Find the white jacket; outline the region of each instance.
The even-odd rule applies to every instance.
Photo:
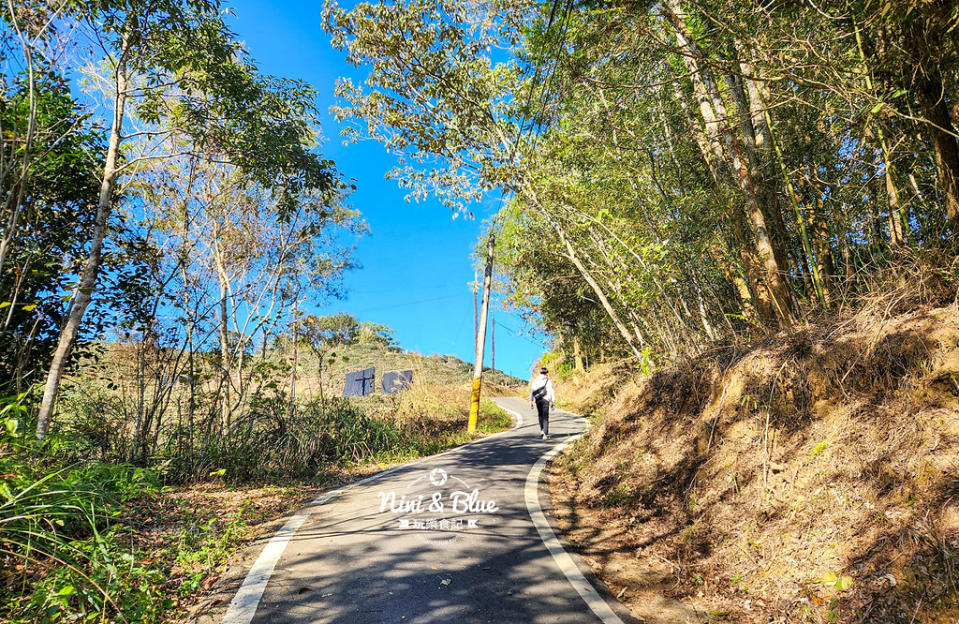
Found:
[[[547,375],[540,374],[531,382],[529,400],[534,402],[533,393],[539,389],[545,386],[546,390],[546,394],[544,398],[546,400],[550,403],[555,403],[555,396],[553,386]]]

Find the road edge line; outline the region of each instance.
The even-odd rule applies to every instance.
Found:
[[[477,440],[470,441],[448,450],[381,471],[345,486],[323,494],[309,502],[300,513],[294,514],[269,540],[254,562],[230,603],[226,612],[221,620],[221,624],[248,624],[252,621],[268,582],[288,543],[312,513],[312,508],[319,506],[355,487],[363,485],[395,472],[435,458],[455,452],[463,448],[518,429],[523,426],[524,420],[521,414],[501,406],[497,402],[497,406],[515,416],[516,422],[512,427]]]
[[[623,620],[614,611],[580,570],[570,553],[564,547],[551,526],[539,502],[539,494],[540,478],[547,464],[570,444],[585,434],[590,427],[587,420],[585,431],[568,438],[548,451],[537,460],[528,474],[524,489],[524,496],[528,512],[541,539],[557,565],[580,596],[598,618],[605,624],[624,624]]]

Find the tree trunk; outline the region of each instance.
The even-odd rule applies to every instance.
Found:
[[[830,244],[831,233],[830,228],[830,222],[826,213],[824,202],[821,197],[817,196],[816,201],[817,211],[810,220],[811,241],[816,253],[820,275],[824,286],[827,305],[832,305],[835,295],[835,274],[836,269]]]
[[[854,275],[854,271],[851,251],[849,245],[847,234],[843,233],[840,236],[841,253],[843,258],[844,268],[844,275],[846,279],[847,285],[851,285]]]
[[[715,183],[719,185],[723,179],[720,157],[713,149],[709,140],[696,120],[687,102],[678,79],[673,79],[672,84],[675,98],[678,102],[683,112],[689,129],[694,139]]]
[[[777,260],[775,249],[767,225],[764,211],[753,179],[749,172],[737,139],[728,127],[724,133],[725,141],[738,184],[742,191],[747,215],[752,225],[752,232],[763,271],[764,280],[774,307],[771,311],[767,310],[764,315],[767,321],[782,326],[789,326],[791,319],[791,297],[783,275],[783,269]]]
[[[782,176],[786,186],[786,190],[795,214],[805,262],[796,262],[797,269],[803,266],[806,270],[805,280],[809,282],[807,286],[807,292],[814,292],[821,306],[825,309],[828,305],[817,262],[812,249],[798,194],[788,174],[782,152],[772,132],[773,125],[771,116],[767,110],[765,114],[765,123],[768,140],[771,145]]]
[[[667,16],[674,29],[678,44],[684,50],[683,59],[689,71],[707,130],[707,138],[712,133],[718,133],[725,146],[725,154],[736,182],[742,193],[756,248],[762,268],[762,283],[753,284],[757,294],[764,289],[768,291],[768,297],[759,296],[758,306],[761,315],[766,322],[778,326],[788,326],[791,321],[791,296],[784,278],[784,272],[776,258],[775,248],[770,235],[759,194],[738,140],[729,125],[727,110],[717,87],[707,60],[689,32],[683,17],[684,13],[680,0],[666,0]]]
[[[750,291],[747,279],[744,279],[745,269],[745,259],[741,258],[742,264],[730,264],[725,261],[725,254],[721,252],[716,252],[716,257],[717,264],[724,275],[734,286],[739,297],[742,314],[749,323],[755,323],[757,318],[753,295]]]
[[[901,211],[899,194],[894,181],[892,164],[889,159],[884,144],[883,149],[885,161],[885,182],[889,207],[889,220],[890,242],[893,247],[899,247],[903,245],[904,241],[904,233],[903,222],[901,216]]]
[[[746,231],[747,227],[741,210],[738,206],[731,209],[732,214],[729,222],[733,230],[734,244],[738,243],[740,259],[746,279],[744,284],[751,297],[758,317],[764,320],[775,317],[775,308],[769,296],[768,289],[764,287],[759,259]]]
[[[196,387],[196,382],[195,353],[193,337],[194,323],[193,318],[189,311],[189,300],[188,295],[185,295],[185,305],[184,309],[187,321],[187,338],[189,377],[188,432],[188,453],[190,469],[193,469],[194,449],[195,423]],[[184,283],[186,289],[186,280]]]
[[[695,118],[687,103],[677,78],[672,82],[675,97],[682,109],[689,128],[717,187],[721,186],[726,168],[721,153],[717,154]],[[743,230],[742,217],[734,207],[732,216],[726,211],[739,244],[744,273],[749,281],[757,285],[757,294],[761,282],[754,270],[755,263],[751,259],[746,247],[751,245]],[[751,323],[755,320],[756,307],[763,305],[758,301],[758,294],[754,297],[747,283],[735,269],[727,271],[724,263],[719,263],[728,277],[734,284],[740,297],[743,313]],[[703,114],[712,115],[711,110],[706,109]]]
[[[89,254],[82,272],[77,289],[50,365],[39,410],[36,434],[37,440],[42,440],[48,432],[61,380],[75,344],[83,317],[94,292],[101,265],[103,243],[107,233],[113,206],[113,194],[116,182],[118,153],[122,137],[121,132],[125,110],[127,81],[125,61],[127,52],[126,42],[124,41],[115,74],[116,95],[113,118],[103,172]]]
[[[540,204],[534,193],[529,191],[527,195],[559,237],[561,243],[565,246],[569,258],[600,300],[602,306],[634,355],[642,362],[642,358],[640,351],[636,346],[628,329],[614,309],[602,289],[581,261],[563,229],[548,213]]]
[[[928,125],[935,152],[935,158],[941,190],[944,196],[947,218],[954,235],[959,233],[959,151],[951,118],[946,102],[942,84],[939,80],[927,79],[920,90],[920,100]]]
[[[189,251],[187,246],[189,217],[188,208],[188,198],[181,203],[182,210],[180,228],[180,243],[179,254],[180,272],[183,285],[182,300],[181,304],[184,316],[185,324],[189,377],[189,393],[187,413],[188,439],[188,453],[190,470],[193,466],[194,448],[195,414],[196,393],[195,376],[196,372],[195,365],[194,333],[195,323],[191,307],[188,271],[187,272]],[[192,170],[191,176],[190,195],[192,192]]]
[[[745,53],[739,41],[735,41],[736,49],[740,56],[739,64],[742,75],[742,80],[748,94],[748,105],[755,136],[755,145],[761,156],[768,155],[770,136],[770,132],[766,120],[766,112],[765,99],[762,95],[762,91],[755,79],[755,73],[751,63],[745,57]],[[771,160],[767,157],[760,160],[768,167]]]
[[[321,409],[325,410],[324,380],[323,374],[324,358],[324,350],[321,348],[317,350],[318,362],[319,395],[320,399]]]
[[[881,149],[884,164],[885,182],[889,207],[889,226],[890,242],[893,247],[899,247],[904,243],[903,226],[900,210],[900,200],[898,191],[895,185],[894,172],[890,151],[887,146],[881,121],[877,123],[877,136]],[[867,60],[861,31],[854,20],[853,24],[856,29],[856,41],[867,91],[872,94],[874,90],[871,69]]]
[[[783,272],[789,267],[789,259],[786,250],[788,237],[779,204],[772,172],[757,150],[757,143],[762,140],[757,137],[758,133],[752,118],[752,110],[754,106],[747,98],[742,79],[732,74],[726,74],[726,80],[740,115],[740,127],[743,138],[741,145],[746,157],[747,170],[753,181],[765,219],[770,229],[770,239],[777,263]],[[768,126],[763,122],[764,131],[768,132]]]
[[[138,463],[144,455],[145,441],[149,427],[149,423],[145,413],[146,383],[145,358],[146,340],[145,334],[140,337],[139,343],[133,344],[133,351],[135,356],[136,370],[135,377],[137,388],[137,406],[136,423],[130,459],[133,463]]]
[[[581,350],[581,346],[579,338],[575,333],[572,340],[573,351],[574,367],[576,371],[584,371],[585,369],[584,362]]]
[[[227,290],[221,270],[220,275],[220,299],[219,303],[220,311],[219,341],[220,345],[222,376],[224,381],[222,385],[224,393],[221,405],[221,432],[229,427],[230,419],[232,375],[232,366],[228,340],[228,320]]]
[[[699,110],[704,122],[705,135],[712,157],[706,159],[710,164],[718,181],[724,179],[728,166],[720,135],[720,121],[717,117],[718,113],[713,107],[709,96],[710,88],[706,83],[712,79],[711,74],[708,70],[700,67],[697,62],[695,43],[689,39],[677,18],[674,24],[674,31],[680,46],[687,50],[682,56],[693,86],[694,95],[699,105]],[[677,0],[670,0],[669,4],[679,6]]]
[[[294,298],[292,314],[293,313],[292,329],[293,349],[290,391],[289,413],[292,418],[295,410],[297,372],[298,362],[298,325],[297,308],[298,301]],[[239,366],[241,376],[242,374],[242,359]],[[242,349],[240,352],[240,359],[242,356]]]
[[[710,341],[715,342],[718,336],[709,321],[706,306],[702,292],[698,284],[694,283],[696,291],[698,303],[698,308],[699,318]]]

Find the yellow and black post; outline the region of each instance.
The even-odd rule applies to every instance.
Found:
[[[476,346],[470,410],[468,425],[468,432],[472,434],[476,430],[479,413],[484,353],[492,274],[495,237],[494,229],[491,228],[488,240],[482,295],[482,300],[478,330],[476,334]]]

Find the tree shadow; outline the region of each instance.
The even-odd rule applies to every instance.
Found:
[[[537,424],[525,413],[523,427],[398,470],[361,487],[348,490],[332,501],[312,510],[311,516],[289,543],[268,584],[253,621],[276,623],[320,622],[354,624],[426,622],[538,622],[574,623],[599,621],[559,569],[531,521],[523,493],[531,465],[557,442],[582,429],[580,419],[561,412],[552,414],[553,440],[539,440]],[[479,489],[482,498],[498,501],[495,513],[475,514],[477,527],[445,530],[412,530],[400,521],[439,516],[444,514],[393,513],[382,505],[381,493],[407,494],[409,498],[434,491],[425,478],[440,467],[457,487]]]
[[[571,519],[585,555],[608,558],[649,552],[669,559],[681,571],[676,596],[691,596],[701,589],[696,579],[712,575],[715,595],[732,617],[755,622],[760,615],[740,608],[749,595],[744,588],[750,572],[777,564],[763,559],[763,545],[741,546],[755,533],[757,541],[789,529],[803,545],[804,533],[842,538],[841,559],[830,558],[831,573],[855,579],[850,587],[800,578],[765,590],[767,621],[835,621],[862,622],[959,621],[959,485],[955,449],[959,447],[959,427],[954,427],[959,388],[936,368],[948,343],[925,328],[935,312],[920,311],[906,318],[853,331],[842,323],[779,334],[747,348],[723,348],[653,373],[635,390],[627,389],[610,402],[604,417],[577,449],[578,465],[558,463],[555,474],[560,479],[576,478]],[[821,509],[835,488],[835,501],[849,500],[852,508],[825,509],[818,527],[811,511]],[[609,533],[588,524],[621,523],[630,529]],[[813,560],[803,570],[817,568]]]

